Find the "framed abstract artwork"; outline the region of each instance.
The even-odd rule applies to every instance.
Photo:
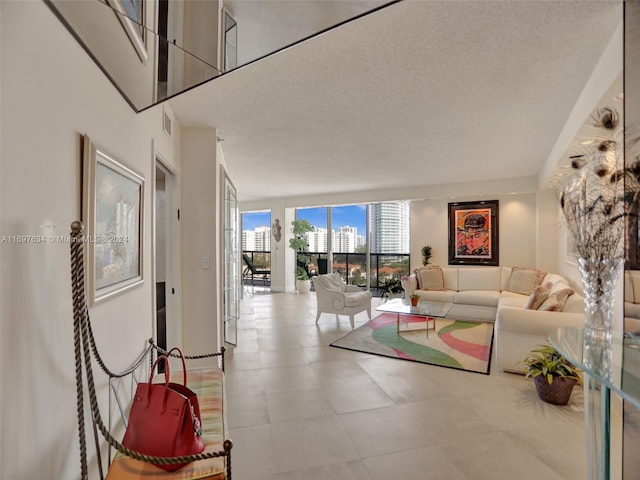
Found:
[[[87,272],[88,298],[90,304],[109,297],[142,283],[142,240],[144,185],[144,178],[94,145],[88,137],[83,136],[83,221],[85,225],[85,241],[87,245]]]
[[[448,235],[449,255],[448,264],[453,265],[499,265],[498,206],[498,199],[489,201],[467,202],[448,203],[448,210],[449,231]]]

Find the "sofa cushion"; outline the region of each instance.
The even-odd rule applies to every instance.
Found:
[[[444,279],[442,270],[440,266],[426,266],[416,270],[416,276],[418,279],[419,288],[423,290],[436,290],[440,291],[445,290],[444,285]]]
[[[500,296],[500,292],[489,290],[490,291],[471,290],[466,291],[462,291],[455,293],[453,297],[455,304],[465,304],[475,306],[480,306],[497,307]]]
[[[512,269],[511,267],[501,267],[501,279],[500,290],[503,291],[507,291],[508,289],[509,282],[511,277]]]
[[[542,311],[563,311],[566,302],[569,296],[574,294],[574,290],[570,288],[565,288],[563,289],[557,290],[551,293],[538,309]]]
[[[545,275],[545,273],[533,268],[519,267],[513,267],[508,289],[508,290],[515,293],[519,293],[525,295],[529,295],[533,292],[534,288],[540,284]]]
[[[559,275],[554,273],[547,273],[541,283],[542,284],[548,283],[552,283],[552,290],[555,290],[557,285],[560,283],[566,284],[568,283],[566,279]]]
[[[569,296],[566,302],[562,311],[570,313],[579,313],[583,314],[585,310],[585,305],[583,297],[577,294],[574,294]]]
[[[628,319],[640,319],[640,304],[629,302],[624,302],[625,330],[629,330],[628,325]]]
[[[629,273],[632,279],[632,283],[634,295],[634,303],[640,303],[640,271],[636,270],[630,270]]]
[[[528,297],[527,296],[507,291],[502,291],[500,297],[498,304],[498,309],[505,307],[514,307],[522,309]]]
[[[624,302],[635,303],[635,297],[634,293],[632,277],[631,273],[627,270],[624,274]]]
[[[450,290],[440,291],[416,290],[414,293],[418,294],[422,300],[447,303],[453,303],[453,296],[456,292]]]
[[[444,286],[446,290],[452,290],[457,291],[459,290],[458,281],[458,267],[442,267],[442,269],[444,280]]]
[[[546,301],[549,296],[553,284],[551,282],[547,282],[542,285],[537,286],[528,298],[523,307],[523,308],[527,309],[536,310]]]
[[[459,291],[480,290],[484,291],[493,290],[499,292],[500,286],[500,267],[470,267],[468,268],[459,268],[458,281]]]

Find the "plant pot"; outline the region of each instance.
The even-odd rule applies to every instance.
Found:
[[[411,305],[414,306],[414,307],[418,305],[420,299],[418,298],[413,298],[409,299],[411,300]]]
[[[577,380],[571,378],[555,377],[552,384],[549,384],[546,378],[541,375],[534,378],[536,390],[540,399],[547,403],[555,405],[566,405],[569,401],[574,386],[577,384]]]
[[[297,279],[296,282],[296,287],[299,293],[302,294],[307,294],[310,292],[311,286],[311,280],[307,279],[308,280],[301,280]]]

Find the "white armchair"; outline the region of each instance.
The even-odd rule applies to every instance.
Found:
[[[338,273],[333,273],[311,277],[314,285],[317,296],[317,310],[316,323],[318,323],[321,313],[331,313],[336,314],[336,318],[340,315],[348,315],[349,317],[352,329],[354,328],[354,315],[358,313],[366,310],[370,320],[371,318],[371,302],[372,296],[371,292],[361,290],[358,286],[345,284]]]

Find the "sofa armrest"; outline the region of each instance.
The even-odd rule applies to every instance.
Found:
[[[415,291],[417,288],[417,279],[415,274],[411,274],[408,278],[408,280],[402,280],[401,283],[402,287],[405,292],[405,298],[409,298]]]
[[[553,331],[560,327],[582,327],[584,324],[584,313],[554,312],[531,310],[514,307],[503,307],[498,309],[496,319],[496,329],[503,332],[508,331],[531,335],[547,336]]]

